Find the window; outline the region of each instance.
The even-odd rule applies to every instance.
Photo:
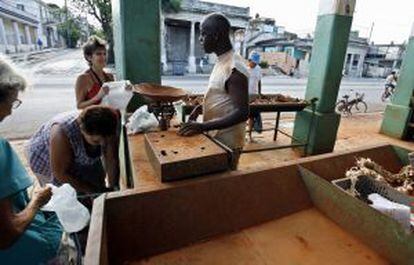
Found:
[[[23,11],[25,11],[25,6],[22,4],[18,4],[16,5],[17,9],[19,9]]]

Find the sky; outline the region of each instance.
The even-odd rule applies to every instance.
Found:
[[[384,44],[392,42],[401,43],[408,40],[414,20],[414,0],[357,0],[356,9],[353,22],[353,30],[360,30],[360,36],[365,37],[369,37],[372,25],[374,23],[371,40],[377,43]],[[277,26],[284,26],[286,30],[301,35],[308,33],[313,33],[315,28],[319,4],[319,0],[203,0],[206,1],[246,7],[250,7],[250,14],[253,18],[257,13],[264,17],[275,18]],[[52,2],[62,6],[65,0],[47,0],[44,2]]]

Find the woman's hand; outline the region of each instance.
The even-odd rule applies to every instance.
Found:
[[[95,97],[98,101],[103,99],[103,97],[105,97],[108,93],[109,95],[109,88],[108,86],[105,86],[101,87],[101,88]]]
[[[51,187],[42,187],[44,188],[39,188],[34,191],[33,198],[34,203],[36,207],[40,209],[43,206],[50,200],[52,195],[52,191]]]

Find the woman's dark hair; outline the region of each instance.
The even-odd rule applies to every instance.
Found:
[[[119,118],[118,114],[116,110],[109,107],[102,106],[96,105],[98,106],[91,106],[83,110],[80,115],[80,119],[81,127],[87,134],[92,135],[99,135],[105,137],[115,135],[117,131],[118,127],[118,122]]]
[[[105,40],[102,39],[95,35],[92,35],[83,47],[83,52],[85,60],[86,60],[91,67],[91,63],[92,64],[88,58],[92,56],[94,52],[100,49],[106,49],[107,44]]]
[[[0,58],[0,103],[2,103],[9,99],[10,96],[14,93],[19,91],[23,91],[26,87],[26,82],[24,78],[20,75],[15,72],[12,68],[4,59]]]

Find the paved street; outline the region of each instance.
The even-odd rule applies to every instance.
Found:
[[[87,67],[80,50],[65,50],[48,56],[47,60],[21,64],[19,65],[20,69],[25,75],[29,81],[30,85],[29,89],[21,96],[23,103],[21,107],[15,111],[14,115],[6,119],[0,126],[0,135],[12,139],[29,137],[44,121],[46,121],[57,113],[67,111],[75,108],[75,100],[74,85],[76,77],[80,72],[84,71]],[[380,101],[384,80],[376,79],[345,79],[342,82],[340,96],[351,93],[351,89],[356,92],[365,93],[368,106],[370,112],[374,112],[383,111],[385,104]],[[279,93],[288,94],[292,96],[303,98],[307,80],[293,78],[282,76],[269,76],[263,78],[263,89],[264,93]],[[184,88],[194,93],[203,93],[208,83],[208,76],[203,76],[163,77],[163,84]]]

